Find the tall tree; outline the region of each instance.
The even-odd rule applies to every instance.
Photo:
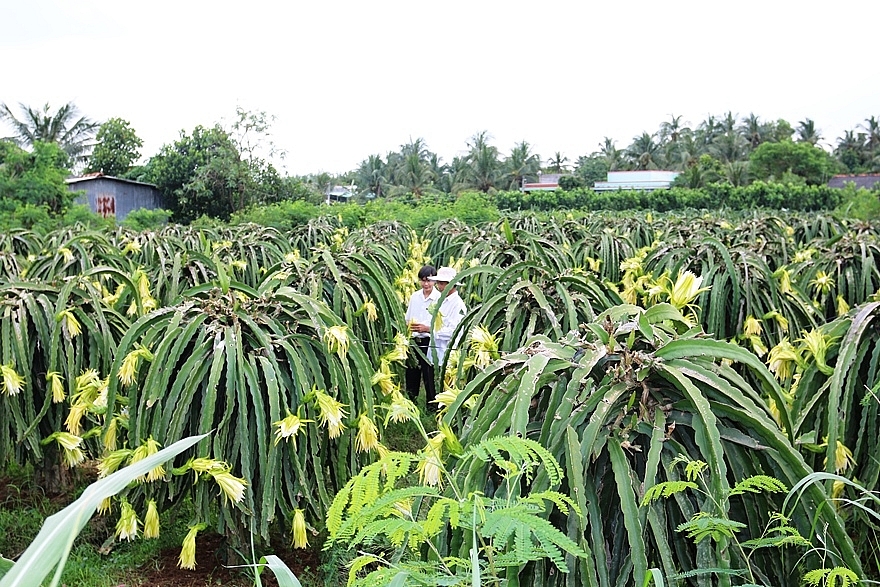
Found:
[[[568,168],[568,163],[569,159],[560,152],[556,151],[547,163],[545,170],[550,173],[565,173]]]
[[[74,168],[83,161],[91,146],[91,141],[98,129],[98,123],[80,114],[78,109],[71,101],[52,113],[48,103],[41,108],[35,109],[20,103],[20,117],[16,116],[6,103],[0,104],[0,120],[4,120],[12,126],[15,134],[11,139],[22,147],[29,148],[36,142],[56,143],[69,157]]]
[[[615,141],[606,136],[601,144],[599,144],[599,149],[595,154],[601,157],[605,162],[609,171],[614,171],[619,169],[623,161],[623,156],[620,150],[617,149],[615,145]]]
[[[0,202],[10,201],[14,205],[45,206],[51,213],[60,213],[65,211],[73,201],[74,193],[68,190],[66,182],[68,157],[57,145],[38,141],[32,144],[30,153],[10,141],[0,140]]]
[[[513,147],[509,155],[503,162],[502,184],[505,189],[519,189],[525,178],[532,178],[536,179],[540,169],[540,156],[531,152],[531,147],[528,142],[522,141]]]
[[[468,186],[484,192],[487,192],[495,187],[499,180],[501,173],[501,166],[497,147],[490,145],[488,131],[483,131],[474,135],[468,143],[469,152],[467,156],[468,170],[466,181]]]
[[[367,159],[361,162],[356,172],[356,183],[363,189],[377,197],[382,197],[385,193],[388,180],[386,173],[386,166],[380,155],[370,155]]]
[[[628,160],[634,169],[639,170],[658,169],[662,164],[662,155],[659,144],[655,140],[655,135],[645,132],[634,138],[632,144],[627,148],[626,153]]]
[[[143,146],[143,142],[131,127],[129,122],[120,118],[112,118],[100,126],[96,138],[97,142],[86,167],[86,172],[99,172],[111,176],[124,176],[140,156],[139,149]]]
[[[803,121],[800,121],[796,129],[797,138],[797,142],[801,142],[808,143],[812,145],[817,145],[822,138],[813,120],[808,118]]]

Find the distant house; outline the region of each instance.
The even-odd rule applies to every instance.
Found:
[[[858,188],[875,189],[880,189],[880,174],[859,174],[857,175],[837,175],[832,177],[828,183],[828,187],[837,188],[843,188],[849,183],[853,183]]]
[[[521,191],[525,192],[536,191],[551,191],[559,188],[559,180],[563,174],[557,173],[555,174],[539,174],[538,182],[526,182],[524,178],[521,188]]]
[[[341,202],[345,203],[349,202],[354,195],[353,186],[342,186],[336,185],[328,189],[325,193],[326,199],[326,203],[337,202]]]
[[[76,203],[88,205],[93,212],[104,217],[114,217],[119,221],[123,220],[132,211],[143,208],[154,209],[163,207],[163,197],[155,185],[104,175],[99,172],[78,177],[67,178],[66,182],[70,191],[82,191],[86,193],[76,199]]]
[[[599,191],[628,190],[636,190],[647,191],[669,188],[679,173],[675,171],[657,170],[639,170],[635,171],[612,171],[607,173],[607,181],[594,183],[594,190]]]

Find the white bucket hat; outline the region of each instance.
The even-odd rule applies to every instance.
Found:
[[[429,278],[431,281],[450,282],[454,280],[457,274],[456,270],[451,267],[441,267],[437,272],[435,276]]]

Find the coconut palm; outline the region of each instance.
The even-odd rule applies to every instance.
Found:
[[[635,137],[632,144],[626,149],[626,154],[633,168],[638,170],[657,169],[662,163],[662,153],[660,149],[660,145],[655,141],[655,135],[643,131],[642,135]]]
[[[380,197],[384,194],[386,185],[388,181],[386,166],[380,155],[370,155],[366,160],[362,161],[356,172],[357,183],[369,192],[373,193],[376,197]]]
[[[9,138],[24,148],[30,147],[36,142],[51,142],[60,146],[74,163],[84,161],[85,156],[91,147],[91,142],[100,125],[96,122],[80,114],[78,108],[69,101],[52,114],[48,103],[41,108],[34,109],[20,102],[21,118],[17,117],[6,103],[0,104],[0,120],[6,121],[14,130],[15,135]]]
[[[816,145],[822,138],[818,130],[815,126],[815,122],[808,118],[803,121],[800,121],[796,130],[798,142],[805,142],[814,145]]]
[[[468,144],[469,152],[467,156],[468,167],[467,180],[468,185],[481,191],[486,192],[495,187],[500,177],[501,171],[501,165],[498,155],[498,148],[488,144],[489,136],[487,131],[481,131],[473,136]]]
[[[601,144],[599,144],[599,149],[596,154],[604,159],[608,167],[609,171],[614,171],[620,168],[622,161],[622,155],[621,151],[617,149],[612,139],[606,136]]]
[[[567,172],[569,159],[560,152],[557,151],[547,163],[545,170],[550,173],[563,173]]]
[[[531,146],[527,141],[522,141],[514,146],[511,151],[509,156],[504,160],[502,167],[502,186],[508,189],[519,189],[525,177],[536,177],[540,170],[540,156],[531,152]]]

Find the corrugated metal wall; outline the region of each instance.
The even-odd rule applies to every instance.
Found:
[[[105,216],[114,215],[117,221],[121,221],[132,211],[142,208],[153,209],[162,207],[162,198],[157,189],[149,185],[121,181],[110,178],[102,177],[68,184],[70,191],[85,191],[87,195],[78,197],[76,202],[80,204],[88,204],[92,211]]]

